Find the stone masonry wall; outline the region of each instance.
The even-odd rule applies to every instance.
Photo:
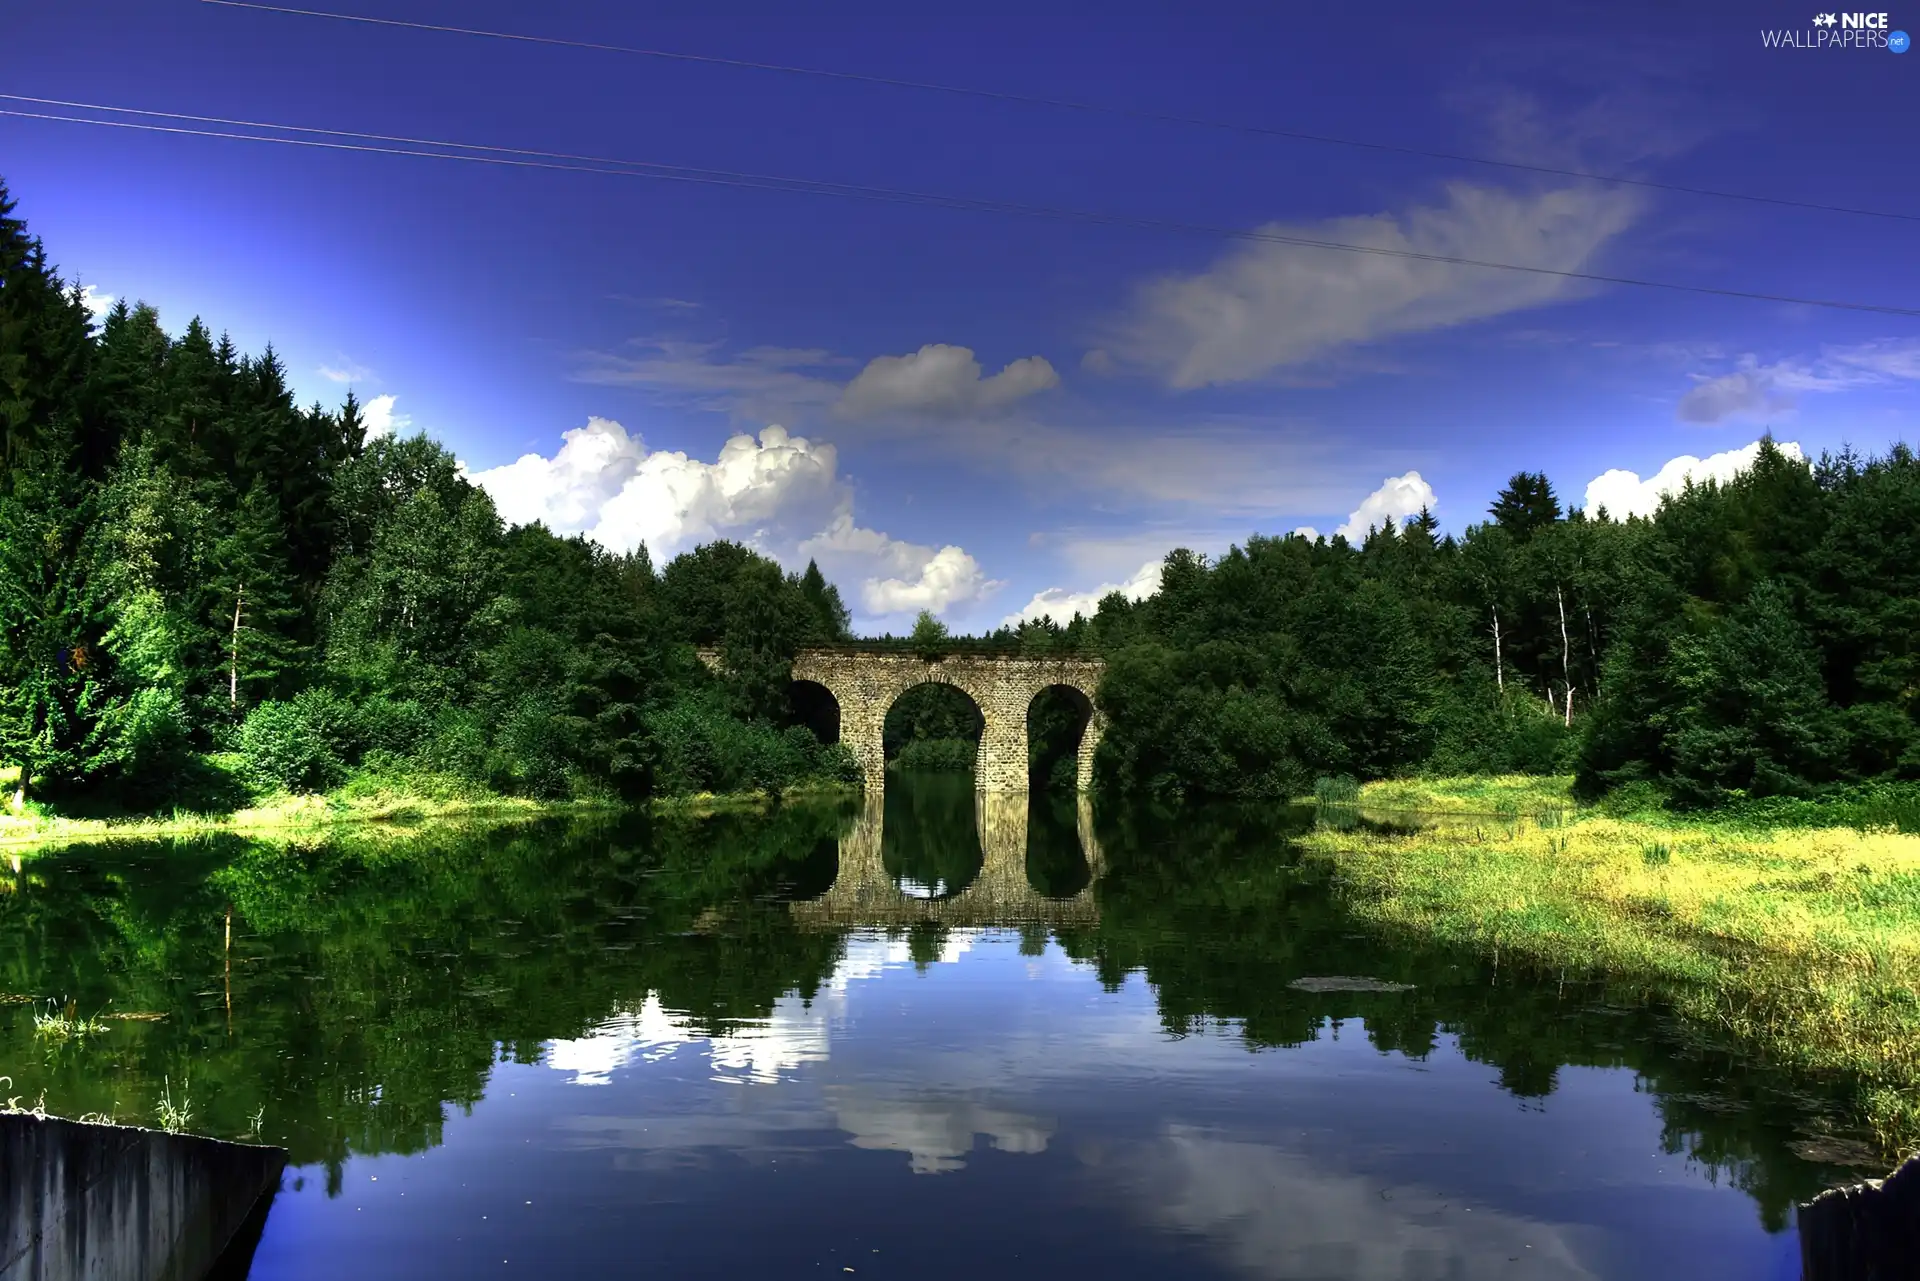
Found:
[[[1091,702],[1104,666],[1099,660],[1024,656],[1001,657],[957,655],[930,662],[913,655],[809,649],[795,659],[792,678],[820,683],[833,695],[840,709],[840,737],[862,763],[868,786],[876,790],[884,785],[883,727],[888,709],[905,690],[927,682],[951,684],[972,698],[984,717],[984,728],[974,775],[981,791],[1027,791],[1027,712],[1034,697],[1050,686],[1063,685],[1077,690]],[[1078,786],[1083,792],[1091,787],[1093,754],[1105,725],[1096,709],[1085,728],[1078,754]]]

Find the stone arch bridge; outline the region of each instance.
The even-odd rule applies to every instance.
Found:
[[[824,686],[838,707],[840,739],[859,759],[869,791],[884,787],[883,723],[896,698],[923,683],[949,684],[969,696],[981,712],[984,724],[975,769],[976,788],[992,792],[1025,792],[1028,787],[1028,709],[1042,690],[1064,686],[1084,698],[1088,712],[1077,750],[1077,787],[1089,791],[1094,753],[1104,729],[1104,719],[1092,702],[1105,665],[1101,660],[1082,657],[987,653],[953,653],[931,661],[911,652],[850,647],[819,647],[800,650],[792,666],[792,680]],[[701,659],[716,670],[721,662],[717,651],[701,650]]]

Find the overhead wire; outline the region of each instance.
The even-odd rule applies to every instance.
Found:
[[[1920,308],[1798,296],[1570,270],[1297,235],[1258,228],[1246,229],[1079,209],[822,180],[558,152],[178,113],[0,93],[0,100],[76,110],[143,116],[143,120],[100,119],[54,112],[0,108],[0,116],[69,123],[151,133],[275,144],[354,153],[377,154],[820,195],[1147,230],[1428,262],[1589,282],[1821,308],[1920,318]],[[309,135],[293,138],[239,129],[264,130]],[[195,128],[200,125],[225,125],[226,129]],[[187,122],[169,125],[156,120]]]
[[[1321,133],[1050,96],[890,76],[661,49],[263,3],[258,0],[198,0],[204,4],[237,9],[591,51],[866,84],[1145,121],[1403,155],[1427,159],[1804,210],[1898,221],[1920,221],[1920,213],[1885,210],[1707,187]]]

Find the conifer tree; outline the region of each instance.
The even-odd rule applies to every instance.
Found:
[[[1507,531],[1516,542],[1524,542],[1539,530],[1559,520],[1562,514],[1559,500],[1546,476],[1537,472],[1521,472],[1515,474],[1499,494],[1489,511],[1498,525]]]
[[[221,640],[225,668],[224,697],[231,714],[263,696],[282,691],[297,673],[303,650],[296,634],[303,616],[287,561],[277,505],[263,478],[258,478],[234,507],[231,527],[212,549],[207,586],[210,616],[204,622]]]

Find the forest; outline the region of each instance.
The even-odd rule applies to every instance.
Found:
[[[1430,514],[1374,529],[1362,543],[1257,537],[1212,563],[1178,550],[1167,557],[1158,595],[1137,603],[1110,596],[1084,630],[1111,662],[1099,696],[1111,723],[1098,766],[1110,785],[1168,795],[1295,796],[1329,775],[1366,779],[1422,774],[1573,772],[1585,797],[1628,791],[1684,809],[1873,789],[1920,779],[1920,467],[1905,444],[1869,460],[1848,452],[1804,463],[1767,440],[1751,468],[1727,483],[1691,484],[1644,519],[1564,510],[1543,474],[1518,473],[1463,537],[1439,537]]]
[[[372,437],[351,394],[338,410],[296,406],[276,354],[244,355],[197,320],[170,338],[152,308],[118,304],[99,327],[0,189],[0,763],[17,768],[14,808],[49,801],[70,812],[232,807],[247,794],[327,790],[356,773],[461,779],[504,793],[546,798],[766,790],[858,776],[846,750],[824,744],[788,711],[786,664],[798,644],[847,636],[848,611],[814,565],[796,574],[736,543],[712,543],[656,569],[643,549],[625,556],[535,525],[508,528],[444,447],[424,437]],[[695,645],[721,648],[728,676],[716,678],[695,658]]]
[[[239,795],[329,790],[354,777],[458,779],[503,794],[549,799],[760,791],[857,780],[856,764],[789,694],[790,659],[803,644],[851,641],[848,609],[814,564],[797,573],[736,542],[705,544],[662,565],[535,525],[509,527],[440,443],[369,433],[358,403],[299,408],[276,354],[244,355],[197,318],[173,338],[150,307],[118,304],[99,325],[0,189],[0,765],[17,769],[12,804],[129,812],[239,804]],[[1175,549],[1153,597],[1108,596],[1093,616],[955,639],[931,616],[896,643],[933,655],[961,645],[1099,653],[1109,664],[1097,701],[1109,725],[1095,764],[1101,790],[1158,798],[1296,798],[1329,781],[1429,774],[1573,772],[1588,797],[1628,789],[1683,808],[1868,789],[1920,779],[1920,469],[1908,447],[1801,462],[1766,440],[1748,473],[1671,495],[1651,519],[1565,509],[1544,474],[1517,473],[1478,522],[1443,538],[1431,513],[1374,528],[1363,541],[1256,536],[1213,561]],[[906,766],[966,768],[979,714],[928,689],[903,698],[888,726],[888,751]],[[1047,705],[1033,717],[1034,767],[1052,782],[1069,779],[1076,709]],[[694,648],[719,648],[724,676],[705,669]]]

